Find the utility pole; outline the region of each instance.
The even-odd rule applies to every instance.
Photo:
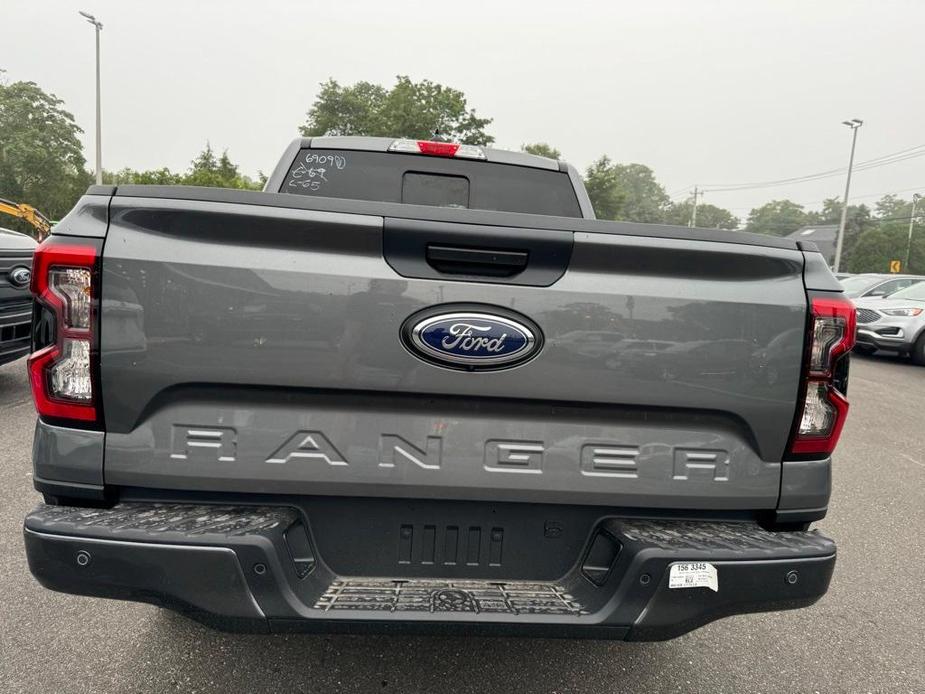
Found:
[[[688,226],[692,228],[696,226],[697,217],[698,197],[702,196],[702,191],[700,191],[698,186],[695,186],[693,193],[693,200],[692,211]]]
[[[913,229],[915,219],[917,202],[918,203],[922,196],[916,192],[912,197],[912,208],[908,232],[906,255],[905,256],[905,263],[902,269],[905,272],[909,272],[909,267],[911,252]]]
[[[848,209],[848,202],[857,134],[859,127],[863,124],[862,120],[856,118],[848,121],[843,121],[843,125],[848,126],[852,131],[852,138],[843,204],[840,223],[836,241],[836,250],[833,269],[835,273],[839,273]]]
[[[97,20],[94,16],[79,10],[79,14],[95,27],[96,59],[96,184],[102,184],[102,166],[101,143],[101,91],[100,68],[100,33],[103,27],[102,23]]]

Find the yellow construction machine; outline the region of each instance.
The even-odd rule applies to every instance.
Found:
[[[6,199],[0,198],[0,213],[5,213],[24,220],[36,228],[39,241],[43,240],[50,232],[52,224],[50,220],[44,215],[33,207],[25,203],[16,203]]]

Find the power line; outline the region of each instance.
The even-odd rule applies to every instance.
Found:
[[[748,183],[732,184],[707,184],[702,187],[707,192],[729,192],[790,185],[823,179],[845,174],[846,168],[835,169],[789,178]],[[922,144],[870,159],[859,163],[854,167],[856,171],[867,170],[925,156],[925,144]]]
[[[711,190],[718,192],[729,190],[741,190],[764,187],[770,187],[821,179],[840,175],[846,172],[845,167],[796,177],[754,183],[732,184],[708,184]],[[857,170],[870,169],[919,157],[925,155],[925,145],[920,145],[913,148],[909,148],[861,162],[854,168]]]
[[[886,195],[896,195],[901,193],[919,191],[925,190],[925,184],[905,189],[857,195],[852,195],[852,199],[864,199],[882,197]],[[801,206],[817,205],[826,200],[821,201],[817,199],[808,201],[789,201]],[[750,211],[762,206],[724,208],[732,212]],[[830,199],[837,199],[837,196],[833,195]]]
[[[695,184],[689,184],[689,185],[676,189],[675,191],[668,194],[670,198],[674,198],[684,193],[689,193],[692,188],[693,188]]]

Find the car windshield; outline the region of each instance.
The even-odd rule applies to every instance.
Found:
[[[890,299],[899,299],[917,301],[925,301],[925,282],[919,280],[917,283],[903,289],[894,293],[889,296]]]
[[[844,289],[847,296],[851,297],[858,296],[867,289],[882,281],[881,277],[861,276],[854,276],[839,280]]]

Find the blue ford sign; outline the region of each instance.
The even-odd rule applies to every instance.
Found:
[[[405,343],[415,355],[447,367],[470,370],[506,368],[522,363],[536,354],[541,346],[539,330],[524,319],[519,319],[509,312],[469,311],[460,310],[441,312],[431,309],[424,315],[413,316],[405,325]]]

